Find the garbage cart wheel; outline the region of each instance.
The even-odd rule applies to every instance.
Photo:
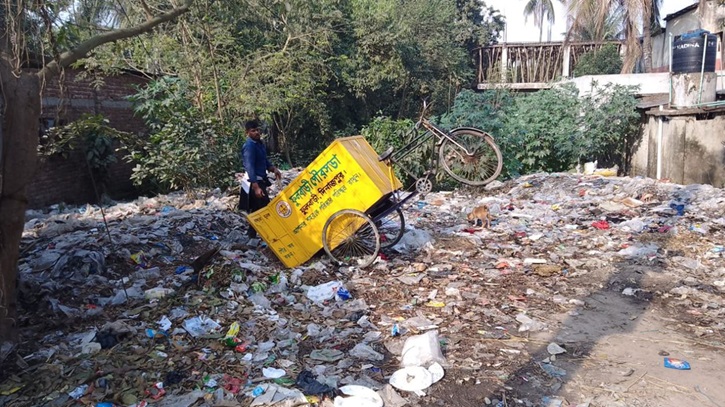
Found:
[[[451,177],[464,184],[474,186],[481,186],[490,183],[500,175],[503,164],[502,155],[492,136],[485,132],[474,129],[459,129],[452,132],[450,136],[453,141],[445,139],[439,150],[439,161],[444,169]]]
[[[375,223],[379,231],[381,243],[381,250],[387,249],[397,244],[401,239],[404,233],[405,227],[405,219],[402,210],[399,208],[384,217],[376,221]]]
[[[366,267],[373,263],[379,254],[380,246],[380,234],[373,220],[366,214],[358,210],[346,209],[334,213],[326,222],[323,229],[322,240],[324,250],[333,261],[346,265],[355,265],[361,267]]]

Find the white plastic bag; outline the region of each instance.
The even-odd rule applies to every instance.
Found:
[[[446,361],[441,351],[438,336],[438,331],[429,331],[423,334],[414,336],[407,339],[403,348],[401,366],[405,367],[416,366],[420,366],[427,367],[434,363],[445,365]]]
[[[341,281],[332,281],[327,283],[322,284],[309,288],[306,295],[309,299],[317,303],[321,303],[325,301],[332,300],[335,296],[337,290],[344,287]]]
[[[428,388],[433,384],[442,379],[444,375],[444,370],[440,364],[434,363],[427,369],[420,366],[416,366],[406,367],[395,372],[391,376],[389,382],[392,386],[400,390],[413,392],[419,395],[423,395],[422,391]]]
[[[347,385],[339,388],[342,393],[349,397],[335,397],[334,402],[334,407],[383,407],[384,405],[383,401],[379,394],[373,390],[364,386],[354,385]]]

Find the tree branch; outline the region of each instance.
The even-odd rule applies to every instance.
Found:
[[[49,63],[36,74],[43,80],[48,80],[60,72],[60,70],[85,57],[92,50],[104,44],[136,36],[149,31],[160,24],[171,20],[188,11],[194,0],[184,0],[182,5],[136,26],[128,28],[120,29],[97,35],[81,43],[74,49],[64,52],[57,58]]]

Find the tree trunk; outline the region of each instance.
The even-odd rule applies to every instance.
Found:
[[[652,2],[656,0],[644,0],[643,3],[643,58],[644,72],[648,73],[652,72],[652,28],[651,24],[652,16]]]
[[[0,78],[5,99],[4,112],[0,113],[2,129],[2,150],[3,154],[0,158],[0,180],[1,184],[0,197],[0,341],[14,339],[17,308],[16,296],[17,266],[20,242],[24,225],[25,211],[27,206],[26,187],[32,179],[36,167],[39,125],[39,119],[41,111],[39,77],[33,73],[23,73],[16,75],[7,61],[0,59]]]

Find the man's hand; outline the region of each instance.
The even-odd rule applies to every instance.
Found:
[[[262,198],[264,195],[264,193],[257,183],[252,183],[251,186],[254,193],[257,198]]]
[[[281,180],[282,179],[282,175],[280,171],[275,167],[274,166],[273,171],[277,180]]]

